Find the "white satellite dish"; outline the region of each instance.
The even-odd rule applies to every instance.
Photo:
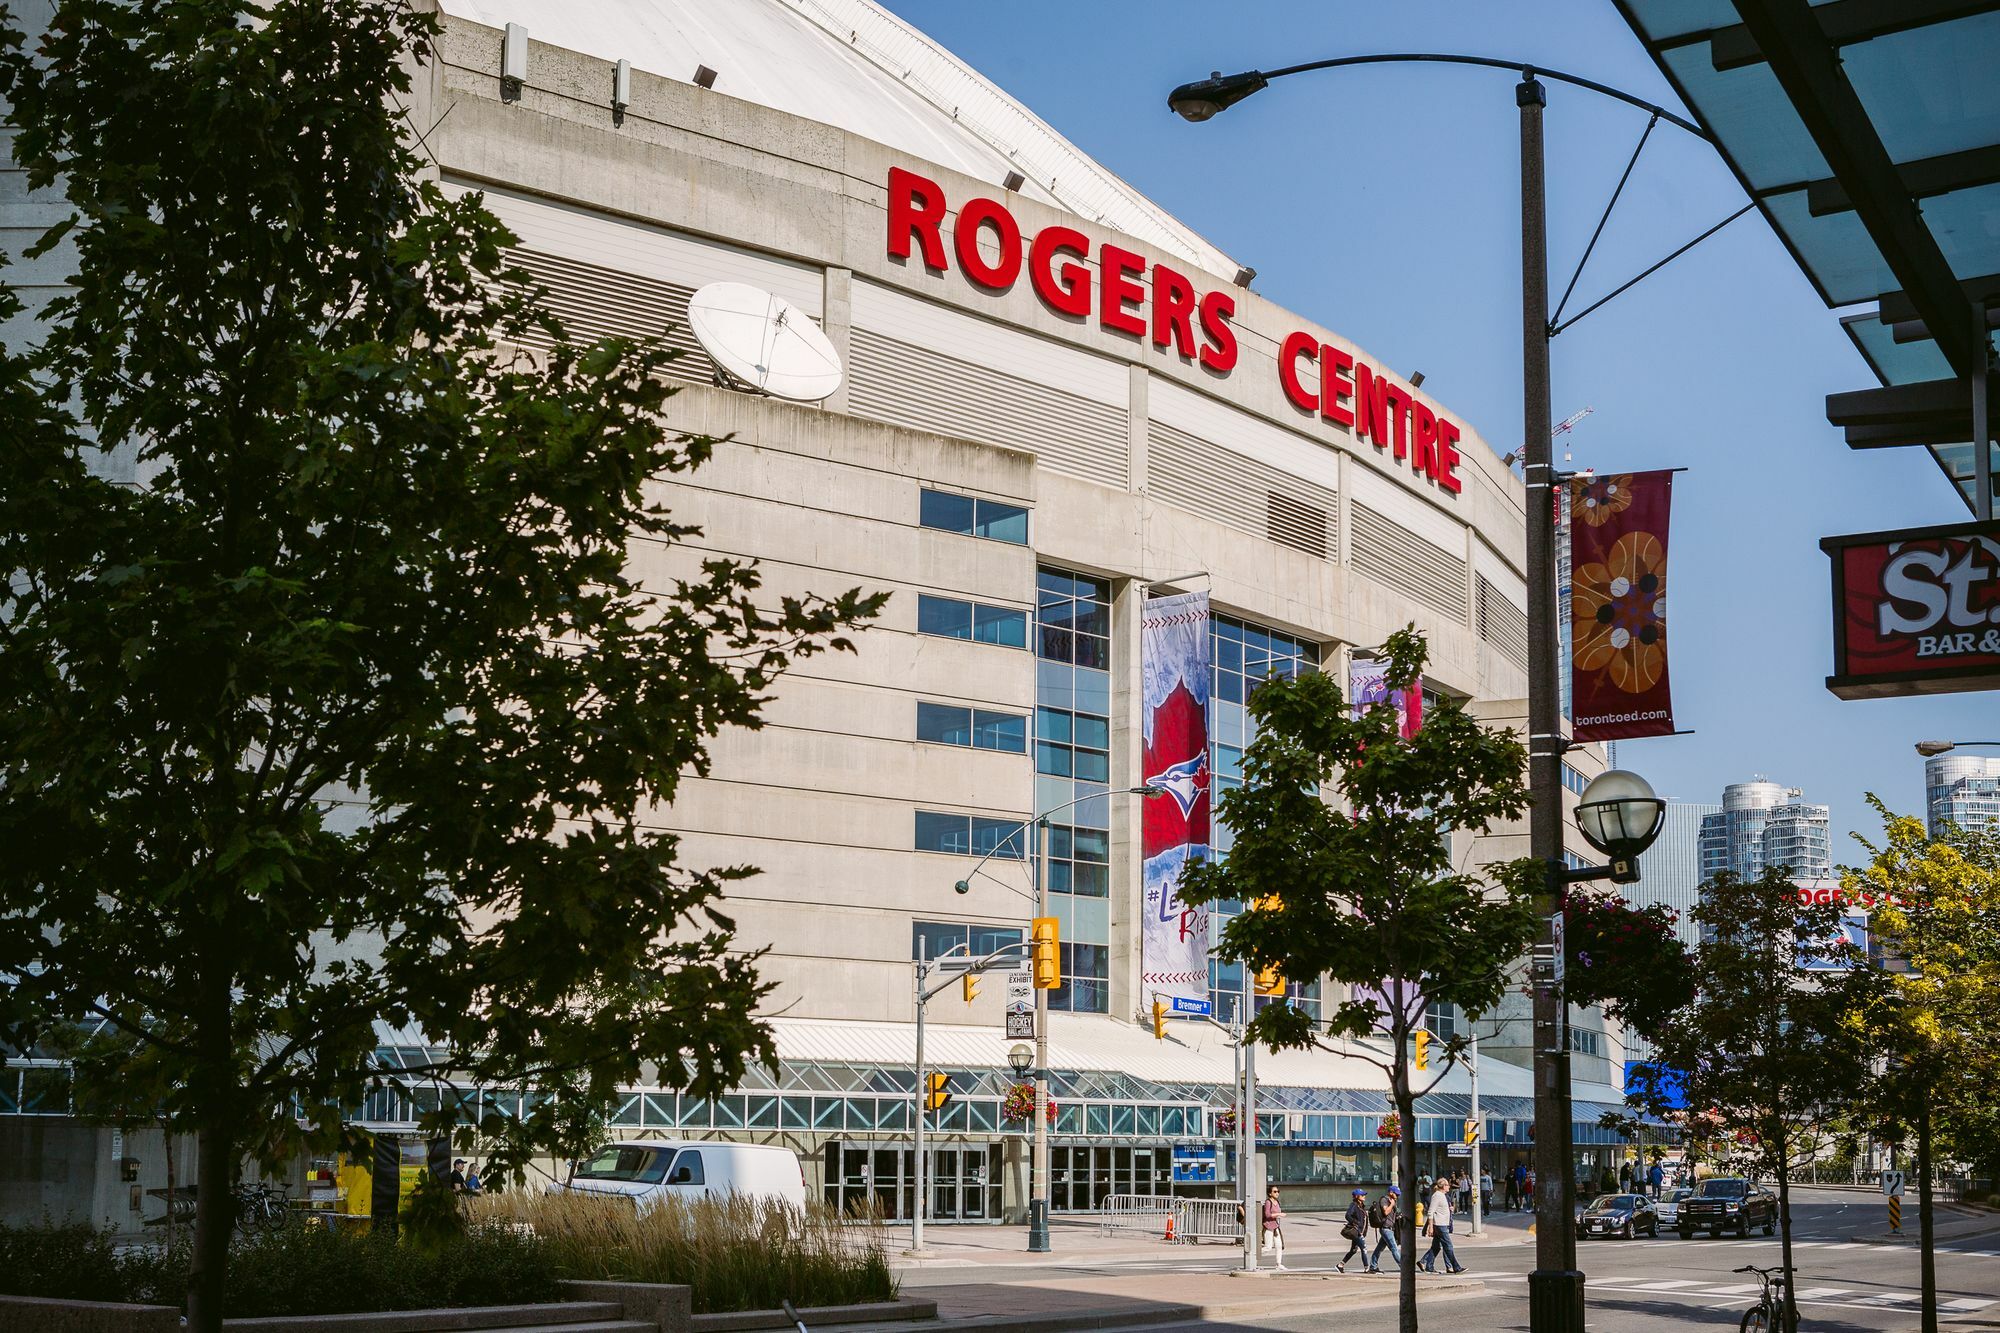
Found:
[[[742,282],[715,282],[695,291],[689,302],[689,324],[695,337],[723,375],[743,386],[784,399],[807,402],[824,400],[841,386],[843,372],[838,353],[822,331],[805,314],[779,296]]]

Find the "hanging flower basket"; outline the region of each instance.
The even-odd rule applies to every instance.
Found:
[[[1218,1136],[1225,1137],[1232,1137],[1238,1132],[1239,1124],[1239,1116],[1236,1108],[1232,1107],[1216,1114],[1215,1125],[1215,1130]]]
[[[1385,1116],[1379,1124],[1376,1132],[1378,1138],[1391,1141],[1398,1140],[1402,1137],[1402,1130],[1399,1116],[1392,1112]]]
[[[1011,1123],[1024,1123],[1032,1120],[1035,1097],[1034,1085],[1026,1083],[1017,1083],[1011,1088],[1002,1102],[1001,1110],[1002,1118]],[[1057,1109],[1055,1100],[1051,1097],[1045,1101],[1045,1119],[1052,1125],[1056,1122]]]

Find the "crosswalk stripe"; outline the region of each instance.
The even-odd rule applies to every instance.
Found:
[[[1651,1291],[1666,1291],[1703,1285],[1698,1281],[1682,1279],[1640,1283],[1633,1289]]]
[[[1854,1289],[1823,1287],[1807,1288],[1798,1292],[1797,1296],[1802,1299],[1820,1299],[1847,1294]]]
[[[1958,1312],[1965,1312],[1976,1311],[1994,1303],[1993,1299],[1959,1298],[1944,1304],[1940,1309]]]
[[[1726,1286],[1712,1287],[1702,1294],[1709,1295],[1733,1295],[1746,1294],[1761,1291],[1761,1284],[1753,1283],[1745,1283]]]
[[[1829,1251],[1833,1251],[1846,1250],[1858,1248],[1866,1248],[1865,1244],[1849,1242],[1851,1243],[1833,1244],[1824,1247]]]
[[[1920,1293],[1900,1292],[1885,1292],[1870,1296],[1866,1299],[1875,1301],[1886,1302],[1913,1301],[1920,1299]]]

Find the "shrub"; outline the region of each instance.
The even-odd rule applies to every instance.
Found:
[[[45,1221],[39,1225],[17,1227],[0,1224],[0,1289],[8,1294],[59,1299],[83,1299],[88,1292],[125,1291],[125,1282],[109,1235],[83,1223],[64,1224]]]
[[[478,1223],[525,1226],[543,1244],[560,1275],[564,1278],[686,1284],[696,1313],[778,1308],[786,1298],[801,1306],[893,1300],[898,1286],[887,1261],[883,1230],[876,1224],[846,1225],[837,1214],[816,1204],[803,1214],[780,1202],[732,1196],[688,1202],[672,1200],[636,1208],[628,1200],[575,1194],[518,1192],[475,1200],[472,1214]]]

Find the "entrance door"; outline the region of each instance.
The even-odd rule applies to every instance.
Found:
[[[910,1150],[877,1147],[873,1152],[872,1173],[872,1200],[878,1215],[886,1219],[901,1219],[905,1214],[901,1204],[906,1186],[904,1171],[906,1159],[912,1155]]]

